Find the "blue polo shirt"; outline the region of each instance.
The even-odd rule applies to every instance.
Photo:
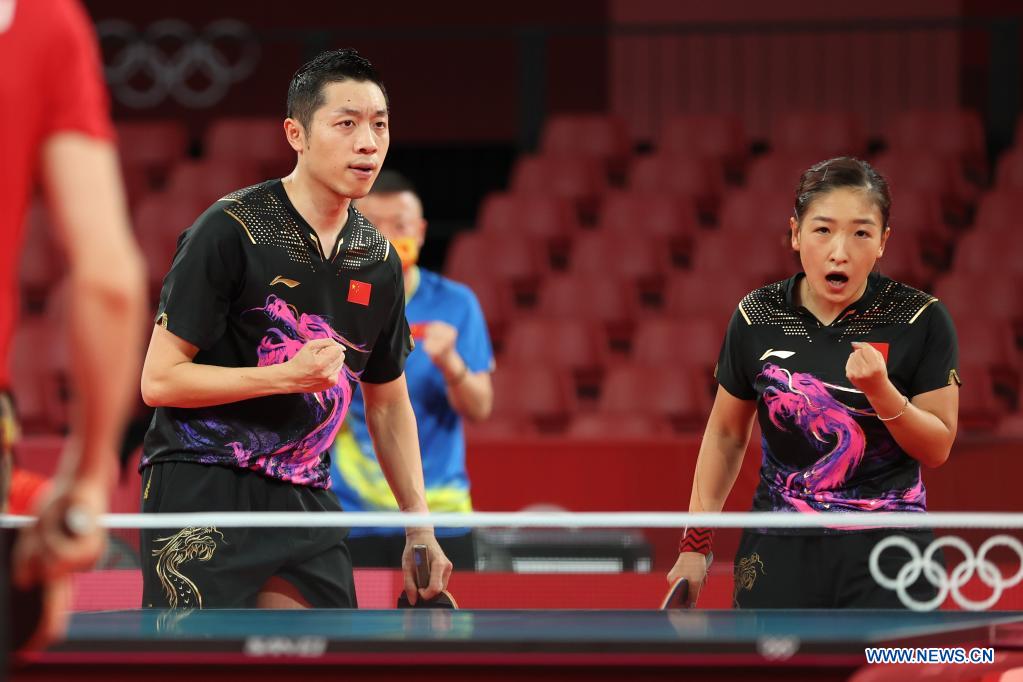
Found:
[[[469,288],[435,273],[420,268],[420,283],[406,305],[406,317],[417,345],[406,361],[405,370],[409,394],[417,422],[428,505],[434,512],[468,512],[472,510],[469,482],[465,462],[465,441],[461,418],[449,403],[443,375],[420,347],[425,326],[434,321],[447,322],[458,330],[456,348],[471,372],[490,371],[494,365],[493,351],[483,314],[477,299]],[[346,511],[395,511],[398,507],[377,461],[365,420],[365,410],[361,390],[356,390],[344,424],[331,449],[333,489]],[[353,528],[349,536],[356,537],[374,534],[394,534],[403,532],[402,528]],[[468,530],[437,528],[437,536],[464,534]]]

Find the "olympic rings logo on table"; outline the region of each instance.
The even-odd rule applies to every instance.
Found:
[[[188,108],[203,108],[211,106],[223,99],[232,85],[248,77],[254,70],[260,58],[259,44],[250,28],[239,20],[227,19],[213,22],[199,32],[180,20],[168,19],[155,22],[142,32],[123,20],[112,19],[99,22],[96,26],[105,61],[105,74],[109,87],[118,101],[127,106],[140,109],[157,106],[169,98]],[[236,52],[235,58],[227,56]]]
[[[971,547],[961,538],[954,536],[941,537],[932,542],[922,554],[918,546],[905,536],[893,535],[883,539],[872,550],[869,559],[869,569],[874,579],[883,587],[896,591],[901,601],[906,607],[916,611],[932,610],[940,606],[950,594],[955,602],[963,609],[975,611],[986,610],[995,604],[1006,590],[1023,581],[1023,543],[1013,537],[1006,535],[994,536],[983,542],[975,556]],[[987,554],[996,546],[1005,546],[1013,550],[1019,558],[1020,566],[1016,573],[1010,577],[1004,576],[998,566],[987,560]],[[881,554],[890,547],[900,547],[909,553],[910,559],[899,571],[894,579],[882,572],[879,563]],[[964,596],[959,590],[973,578],[975,573],[986,586],[992,589],[992,595],[981,601],[974,601]],[[951,547],[962,553],[964,560],[949,573],[934,558],[936,552],[943,547]],[[922,575],[939,591],[934,598],[924,601],[916,600],[907,590]]]

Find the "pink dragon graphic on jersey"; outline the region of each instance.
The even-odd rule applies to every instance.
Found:
[[[812,512],[831,509],[834,504],[841,510],[901,510],[922,504],[925,493],[920,480],[907,490],[889,492],[877,498],[859,497],[849,487],[849,479],[863,460],[867,447],[867,440],[862,428],[855,419],[856,415],[873,416],[873,412],[851,408],[837,400],[822,381],[808,373],[791,372],[772,364],[766,364],[759,376],[769,382],[763,392],[763,399],[773,426],[783,431],[797,430],[823,455],[811,466],[788,472],[774,471],[773,486],[792,507],[799,511]]]
[[[359,376],[344,365],[337,385],[321,392],[299,394],[307,409],[296,415],[291,429],[261,428],[253,423],[235,429],[217,419],[201,418],[179,425],[190,443],[209,445],[211,450],[222,450],[225,441],[236,466],[256,470],[274,478],[316,487],[329,487],[329,469],[320,456],[333,442],[351,402],[354,382]],[[318,339],[330,339],[345,346],[346,352],[367,352],[364,348],[344,338],[323,317],[298,312],[294,307],[275,295],[269,295],[264,306],[247,312],[262,312],[276,325],[268,328],[257,349],[258,366],[263,367],[284,363],[294,358],[306,343]],[[220,464],[224,455],[215,453],[199,458],[202,463]]]

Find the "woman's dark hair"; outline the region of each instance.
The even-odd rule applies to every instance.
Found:
[[[811,203],[818,197],[835,189],[844,188],[859,189],[868,193],[882,214],[884,228],[888,228],[891,205],[891,199],[887,181],[867,162],[851,157],[836,157],[816,164],[803,173],[796,192],[794,210],[797,223],[801,220]]]
[[[387,93],[379,76],[372,64],[354,49],[346,48],[324,52],[299,68],[294,75],[289,87],[287,102],[287,116],[299,121],[307,131],[315,111],[324,104],[323,87],[330,83],[351,80],[359,82],[372,82],[380,88],[387,103]]]

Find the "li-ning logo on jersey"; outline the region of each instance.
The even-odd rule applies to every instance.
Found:
[[[277,284],[282,284],[290,288],[294,288],[298,286],[301,282],[278,275],[271,281],[270,286],[273,286]]]
[[[792,351],[768,349],[759,359],[761,361],[771,357],[777,357],[781,359],[786,359],[791,357],[796,353]]]

